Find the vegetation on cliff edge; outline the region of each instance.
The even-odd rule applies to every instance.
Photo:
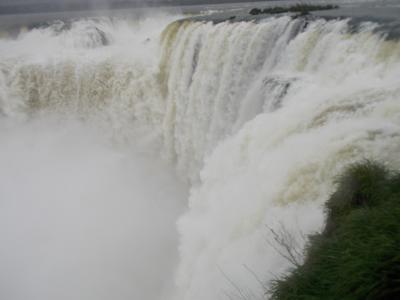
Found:
[[[272,282],[268,292],[273,300],[338,300],[378,300],[400,299],[400,173],[391,172],[377,163],[367,161],[350,166],[338,180],[338,188],[326,204],[327,221],[325,230],[320,234],[312,236],[306,250],[306,258],[304,264],[294,268],[290,274]]]

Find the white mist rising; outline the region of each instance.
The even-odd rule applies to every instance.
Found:
[[[56,22],[50,26],[23,32],[15,39],[1,39],[0,44],[1,59],[0,86],[0,238],[0,298],[10,300],[80,299],[85,300],[133,299],[154,300],[170,295],[173,284],[173,274],[178,258],[177,248],[178,238],[175,223],[186,202],[188,188],[177,179],[171,166],[154,157],[154,133],[143,136],[149,127],[132,124],[129,110],[129,93],[122,87],[126,79],[119,80],[118,74],[142,79],[143,71],[157,64],[158,37],[163,28],[174,18],[157,13],[157,20],[145,18],[136,21],[101,18],[81,20],[72,23]],[[107,89],[111,78],[122,89],[120,97],[126,101],[118,103],[118,95]],[[147,80],[140,80],[132,85],[131,94],[137,92],[135,88]],[[127,142],[123,140],[135,136]]]
[[[120,299],[144,299],[153,300],[168,292],[173,282],[171,273],[177,260],[175,222],[185,201],[185,188],[174,178],[173,171],[153,158],[138,154],[132,149],[115,148],[97,131],[72,120],[63,122],[48,119],[15,125],[0,123],[0,138],[2,142],[0,149],[0,234],[1,238],[0,255],[0,295],[2,299],[14,300],[73,299],[99,300]]]

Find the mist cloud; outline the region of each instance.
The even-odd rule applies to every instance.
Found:
[[[76,122],[61,123],[47,120],[42,120],[20,125],[5,126],[0,122],[0,137],[2,144],[0,151],[0,299],[15,300],[64,300],[75,299],[88,300],[131,299],[154,300],[168,287],[176,257],[177,235],[175,229],[175,221],[186,196],[182,187],[173,179],[173,175],[163,166],[155,161],[128,151],[116,151],[95,131],[86,128]]]

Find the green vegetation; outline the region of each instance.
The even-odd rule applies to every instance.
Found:
[[[249,12],[251,15],[268,14],[276,14],[290,12],[294,12],[302,14],[307,14],[312,11],[325,10],[335,9],[339,7],[336,5],[322,5],[300,4],[296,4],[296,5],[284,7],[275,7],[262,9],[254,8]]]
[[[290,274],[273,282],[270,287],[271,299],[280,300],[378,300],[400,299],[400,174],[391,172],[380,165],[372,162],[368,161],[351,166],[339,179],[337,191],[333,194],[326,205],[327,215],[327,225],[323,233],[311,237],[306,253],[306,259],[304,264],[295,268]]]

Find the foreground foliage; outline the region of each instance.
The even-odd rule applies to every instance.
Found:
[[[292,273],[283,278],[274,281],[270,287],[271,299],[282,300],[314,299],[335,300],[339,299],[344,300],[378,300],[400,299],[400,174],[390,172],[380,165],[370,162],[363,162],[350,167],[338,181],[338,189],[331,197],[326,205],[327,215],[327,224],[325,230],[320,234],[311,237],[307,251],[306,259],[304,264],[295,268]]]

